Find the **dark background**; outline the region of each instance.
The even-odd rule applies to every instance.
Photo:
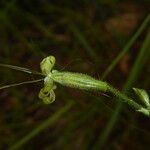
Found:
[[[142,24],[149,14],[150,4],[150,0],[134,0],[130,1],[124,0],[78,0],[74,1],[64,0],[19,0],[0,0],[0,63],[4,63],[18,66],[40,71],[39,65],[42,59],[50,55],[56,56],[56,69],[86,73],[98,79],[102,79],[110,83],[120,90],[124,90],[131,97],[135,98],[132,87],[143,88],[149,92],[150,86],[150,62],[149,58],[150,50],[150,46],[146,47],[146,42],[150,43],[149,32],[150,18],[139,35],[135,40],[134,36]],[[105,96],[101,93],[97,92],[86,92],[68,88],[59,85],[55,91],[56,95],[56,101],[50,105],[45,105],[38,97],[38,92],[44,84],[38,83],[6,89],[0,91],[0,149],[6,149],[11,148],[15,145],[19,145],[17,149],[28,149],[57,150],[61,149],[65,150],[76,149],[84,150],[89,149],[111,149],[118,150],[129,149],[144,150],[149,149],[150,145],[150,119],[139,113],[133,110],[125,104],[119,105],[112,95]],[[40,76],[31,75],[1,67],[0,70],[0,86],[12,83],[16,83],[28,80],[38,79]],[[111,71],[106,74],[108,68],[114,61],[117,56],[125,49],[128,49],[119,60]],[[61,112],[58,118],[54,114],[66,107],[72,101],[74,102],[71,108],[64,113]],[[30,139],[30,135],[36,128],[40,128],[45,121],[46,125],[40,132],[35,130],[35,135]],[[52,121],[47,123],[47,118],[56,118]],[[28,137],[24,143],[19,142],[26,137]],[[127,46],[132,38],[132,46]],[[144,45],[146,50],[141,55]]]

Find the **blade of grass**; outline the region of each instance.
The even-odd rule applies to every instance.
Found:
[[[35,80],[20,82],[22,83],[16,83],[7,85],[0,87],[0,90],[8,88],[17,86],[27,84],[36,83],[44,80],[44,78],[36,80]]]
[[[28,134],[19,140],[13,145],[8,149],[10,150],[14,150],[19,149],[25,144],[29,141],[36,136],[45,129],[49,127],[58,121],[61,117],[63,115],[73,106],[74,102],[72,101],[68,103],[62,108],[55,113],[38,126],[35,128]]]
[[[125,85],[123,91],[124,92],[128,91],[129,88],[131,88],[138,78],[140,76],[141,72],[142,69],[145,64],[150,56],[150,29],[144,41],[140,52],[139,53],[135,62],[129,76]],[[95,145],[94,148],[95,149],[97,149],[103,147],[107,140],[110,134],[113,129],[114,126],[119,119],[120,116],[119,115],[121,111],[123,106],[122,103],[118,102],[118,103],[115,110],[112,115],[111,118],[108,123],[106,127],[98,139],[98,140]]]
[[[16,70],[27,73],[31,74],[42,75],[43,77],[43,74],[39,72],[31,70],[27,68],[17,66],[6,64],[4,64],[0,63],[0,66],[3,67],[9,68],[15,70]]]
[[[80,43],[81,44],[82,44],[85,49],[93,61],[94,60],[96,63],[98,60],[97,54],[94,52],[93,48],[89,45],[89,44],[83,34],[79,31],[77,27],[72,24],[71,26],[70,24],[70,29],[74,34]]]
[[[133,36],[128,42],[121,52],[119,54],[110,65],[104,73],[102,77],[102,79],[106,78],[106,75],[107,77],[109,73],[113,70],[116,65],[125,54],[126,53],[128,52],[133,44],[137,39],[139,36],[143,31],[146,27],[150,20],[150,15],[148,15],[137,31]]]

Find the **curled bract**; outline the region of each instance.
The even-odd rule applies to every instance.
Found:
[[[44,58],[40,64],[40,67],[43,74],[47,76],[51,71],[55,63],[55,57],[53,56],[49,56],[45,58]]]
[[[39,93],[39,98],[42,99],[45,104],[49,104],[55,101],[55,95],[54,90],[50,90],[50,91],[45,90],[45,87],[41,89]]]
[[[55,63],[55,58],[54,56],[51,56],[44,58],[40,64],[41,70],[43,75],[44,74],[46,76],[44,80],[44,87],[40,90],[39,94],[39,98],[42,99],[45,104],[49,104],[55,101],[55,96],[54,89],[56,89],[56,87],[53,81],[49,76],[49,74],[50,74],[53,67]]]

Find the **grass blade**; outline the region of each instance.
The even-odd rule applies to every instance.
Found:
[[[74,34],[80,43],[81,44],[82,44],[85,49],[86,50],[88,55],[90,56],[92,60],[97,61],[99,60],[97,56],[97,55],[93,49],[89,44],[83,34],[79,31],[77,27],[72,24],[71,26],[70,24],[70,29]]]
[[[43,77],[43,74],[39,72],[30,70],[30,69],[22,67],[12,65],[6,64],[4,64],[0,63],[0,66],[3,67],[9,68],[15,70],[16,70],[27,73],[32,74],[38,75],[42,75]]]
[[[125,54],[126,53],[128,52],[133,44],[137,39],[139,36],[143,31],[149,22],[150,20],[150,16],[149,14],[141,25],[138,30],[129,41],[123,49],[119,54],[110,65],[104,73],[102,77],[102,79],[106,78],[106,75],[107,77],[109,73],[113,70],[116,65]]]
[[[36,80],[26,81],[18,83],[11,84],[0,87],[0,90],[8,88],[17,86],[27,84],[35,83],[45,80],[43,78],[41,79]]]
[[[38,126],[32,130],[32,131],[21,139],[16,143],[9,148],[9,150],[15,150],[20,149],[20,148],[34,137],[36,136],[45,129],[49,127],[58,121],[62,115],[63,115],[73,106],[74,102],[71,101],[62,108],[55,113]]]
[[[132,86],[138,78],[140,75],[142,69],[146,62],[150,56],[150,29],[149,31],[142,46],[141,51],[139,53],[135,62],[128,78],[123,90],[124,92],[128,90],[128,89],[132,87]],[[107,140],[109,136],[113,129],[113,128],[120,116],[119,115],[121,111],[123,106],[122,103],[118,102],[118,103],[115,110],[110,119],[105,129],[104,128],[104,132],[102,132],[95,145],[94,149],[101,148],[103,147]]]

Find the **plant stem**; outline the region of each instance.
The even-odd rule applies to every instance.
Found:
[[[150,117],[150,111],[139,104],[132,99],[127,96],[123,93],[111,86],[107,87],[110,89],[108,91],[115,95],[115,96],[120,99],[117,100],[121,100],[121,101],[126,103],[130,106],[137,111],[139,111],[143,113],[145,115],[149,117]]]
[[[124,102],[128,103],[130,106],[136,110],[138,110],[142,107],[141,106],[130,98],[128,97],[124,94],[118,90],[111,86],[109,88],[109,92],[110,92],[120,99]]]

